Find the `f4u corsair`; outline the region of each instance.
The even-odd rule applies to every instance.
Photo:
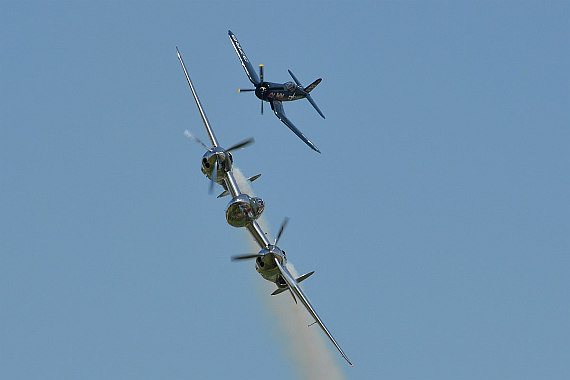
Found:
[[[233,227],[246,227],[261,249],[257,254],[234,256],[231,260],[255,259],[256,269],[264,279],[271,281],[277,285],[277,290],[272,293],[273,296],[288,290],[291,294],[296,303],[298,298],[338,350],[345,360],[352,366],[352,364],[344,353],[322,321],[299,286],[299,283],[315,272],[311,272],[295,279],[286,267],[287,260],[285,252],[279,248],[277,244],[284,230],[287,220],[283,223],[275,240],[272,244],[257,222],[264,209],[264,202],[259,198],[252,197],[241,192],[232,171],[233,161],[230,151],[243,147],[252,143],[253,139],[246,140],[227,149],[222,148],[219,144],[209,123],[187,71],[180,53],[177,47],[177,53],[184,72],[212,145],[211,149],[198,139],[188,133],[186,134],[208,149],[201,159],[201,170],[210,181],[212,187],[214,182],[221,185],[233,196],[226,209],[226,221]]]
[[[316,80],[307,87],[303,87],[300,82],[290,70],[287,70],[295,82],[278,83],[268,82],[264,81],[263,65],[259,65],[259,78],[258,76],[234,34],[229,29],[228,33],[231,42],[249,79],[255,87],[254,89],[240,89],[239,92],[254,91],[256,96],[261,100],[261,114],[263,114],[263,101],[269,102],[276,116],[302,140],[312,149],[320,153],[320,151],[301,131],[297,129],[291,121],[286,117],[282,102],[285,101],[291,101],[306,98],[323,118],[325,117],[314,101],[309,93],[322,81],[321,77]]]

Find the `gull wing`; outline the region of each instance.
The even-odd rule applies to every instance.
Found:
[[[322,321],[317,314],[305,295],[300,288],[297,282],[285,266],[282,265],[276,257],[275,258],[276,264],[280,271],[282,276],[287,283],[290,289],[301,301],[311,315],[329,338],[346,361],[352,366],[353,365],[337,343]]]
[[[231,42],[246,73],[250,81],[256,86],[260,83],[259,78],[253,66],[245,54],[235,35],[228,29],[228,34]]]
[[[270,102],[272,108],[276,116],[290,129],[302,140],[312,149],[320,153],[320,151],[301,131],[297,129],[291,121],[286,117],[284,109],[281,101],[274,100]]]

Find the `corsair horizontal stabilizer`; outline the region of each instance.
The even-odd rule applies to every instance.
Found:
[[[305,95],[307,99],[323,119],[325,118],[324,114],[323,114],[310,95],[309,92],[313,89],[320,83],[322,79],[320,78],[314,82],[306,88],[304,89]],[[297,85],[303,88],[303,87],[300,82],[296,77],[291,71],[292,70],[288,70],[289,73]]]
[[[324,120],[325,116],[324,115],[315,102],[312,98],[310,94],[307,93],[306,97],[307,99],[319,114]]]
[[[304,89],[305,92],[308,93],[312,91],[322,80],[322,78],[319,78],[316,80]]]

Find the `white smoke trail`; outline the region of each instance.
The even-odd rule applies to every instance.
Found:
[[[294,364],[297,375],[302,379],[316,379],[341,380],[346,378],[336,362],[336,351],[331,350],[332,345],[325,336],[321,329],[316,325],[309,327],[307,326],[314,322],[312,318],[301,303],[295,304],[291,296],[286,292],[276,296],[269,295],[276,288],[271,283],[259,278],[257,289],[264,306],[271,316],[270,320],[278,323],[274,327],[278,339],[283,339],[286,343],[285,353]],[[241,191],[249,195],[254,196],[251,186],[240,170],[234,167],[234,174]],[[253,238],[248,234],[249,251],[254,252],[259,251],[259,247]],[[264,232],[268,232],[267,223],[262,215],[258,221]],[[298,277],[298,274],[290,261],[286,263],[293,276]]]

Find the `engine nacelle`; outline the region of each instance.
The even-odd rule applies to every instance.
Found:
[[[217,171],[216,175],[217,181],[221,181],[223,177],[223,173],[231,170],[233,163],[233,158],[230,152],[226,152],[223,148],[218,147],[208,150],[203,156],[201,162],[201,170],[208,179],[212,178],[214,168],[217,167]]]
[[[261,198],[255,197],[251,197],[246,194],[242,194],[237,197],[232,199],[229,203],[226,209],[226,219],[229,224],[234,227],[244,227],[260,217],[264,209],[264,202]]]

